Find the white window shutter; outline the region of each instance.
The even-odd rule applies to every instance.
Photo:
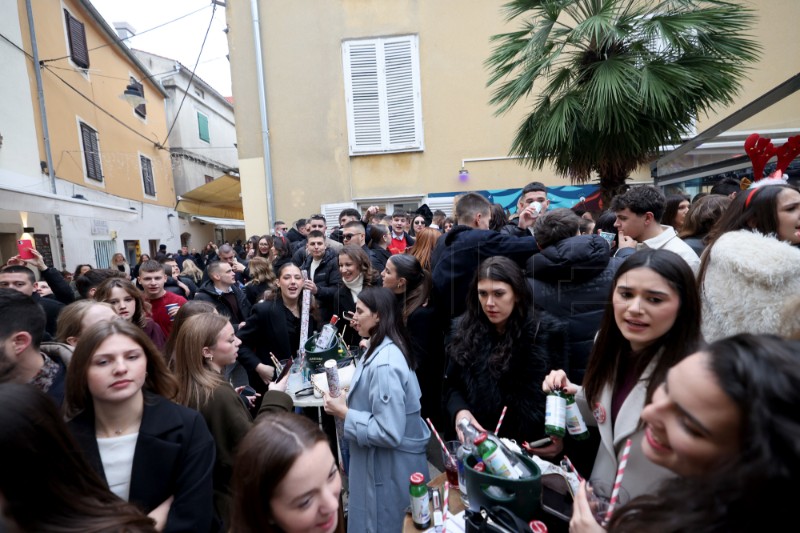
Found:
[[[418,40],[416,35],[407,36],[343,42],[343,58],[350,155],[402,151],[423,150]]]

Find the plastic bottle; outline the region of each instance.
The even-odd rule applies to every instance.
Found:
[[[331,347],[335,341],[337,330],[335,325],[338,321],[338,316],[334,314],[331,318],[330,323],[324,326],[318,336],[315,343],[315,347],[317,351],[324,351]]]
[[[429,505],[429,497],[428,488],[424,481],[423,473],[417,472],[410,476],[409,492],[411,501],[412,517],[414,525],[417,529],[424,530],[430,527],[431,521],[431,515]]]
[[[545,434],[552,435],[559,437],[564,437],[566,430],[566,399],[560,390],[554,390],[549,393],[546,398],[545,425]]]
[[[479,435],[477,428],[470,423],[468,418],[464,417],[458,421],[457,425],[464,437],[463,443],[457,451],[459,489],[463,501],[467,506],[469,503],[466,482],[465,467],[468,457],[473,456],[478,459],[480,458],[474,443],[475,438]]]
[[[517,479],[520,477],[518,472],[512,463],[501,448],[492,441],[488,439],[487,433],[481,433],[474,441],[489,472],[496,475],[512,479]]]
[[[570,436],[577,440],[584,440],[590,437],[588,429],[573,395],[571,394],[566,394],[566,425]]]

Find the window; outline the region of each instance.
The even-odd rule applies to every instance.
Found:
[[[82,140],[85,166],[87,178],[102,182],[103,178],[98,138],[98,135],[96,131],[84,123],[80,121],[80,128]]]
[[[214,177],[208,175],[204,175],[204,179],[206,184],[214,181]]]
[[[84,24],[76,19],[66,10],[64,10],[71,58],[73,62],[80,67],[85,68],[89,67],[89,60],[88,49]]]
[[[106,269],[110,267],[110,258],[117,252],[114,240],[95,240],[93,241],[95,256],[95,264],[97,268]]]
[[[342,43],[349,146],[350,155],[420,150],[424,149],[422,121],[418,41],[417,35],[348,41]]]
[[[200,112],[197,112],[199,133],[199,138],[206,142],[210,142],[208,118],[207,116]]]
[[[155,186],[151,160],[144,156],[140,155],[140,161],[144,190],[145,194],[149,196],[156,196]]]
[[[142,118],[146,118],[146,104],[142,103],[134,108],[134,111],[136,115]],[[144,97],[144,93],[143,84],[139,82],[134,78],[130,76],[130,84],[139,90],[140,94]]]

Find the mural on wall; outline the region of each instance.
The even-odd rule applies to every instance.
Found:
[[[589,211],[602,211],[599,187],[595,185],[583,185],[579,186],[551,186],[547,188],[547,195],[550,202],[549,209],[562,208],[571,208]],[[521,193],[521,188],[511,189],[483,190],[474,191],[486,197],[491,203],[499,203],[510,213],[516,213],[516,205]],[[463,192],[431,193],[427,197],[451,197],[462,193]]]

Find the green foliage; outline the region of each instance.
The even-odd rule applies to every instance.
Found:
[[[491,101],[501,115],[533,94],[533,109],[518,129],[510,151],[514,155],[525,156],[524,162],[532,168],[540,168],[549,161],[558,172],[578,183],[588,182],[596,171],[603,187],[618,187],[637,166],[650,160],[662,145],[679,143],[696,116],[722,104],[730,104],[739,90],[749,64],[758,60],[759,45],[745,33],[754,25],[753,11],[733,2],[710,0],[512,0],[503,7],[508,21],[518,23],[520,29],[491,37],[495,47],[486,64],[490,71],[488,86],[495,86]]]

